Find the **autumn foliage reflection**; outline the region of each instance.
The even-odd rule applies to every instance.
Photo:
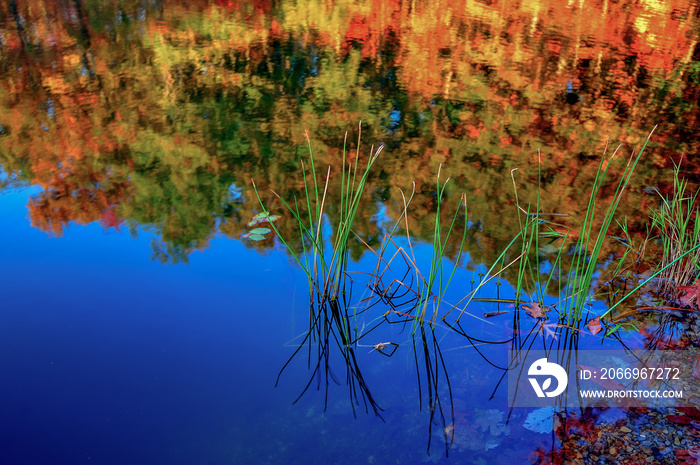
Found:
[[[635,147],[657,122],[657,145],[638,166],[623,213],[638,220],[656,198],[643,189],[667,185],[663,169],[700,151],[698,132],[700,65],[698,47],[698,5],[693,1],[591,2],[438,1],[429,3],[400,1],[333,2],[143,1],[37,0],[0,4],[0,164],[5,172],[43,187],[28,205],[33,225],[58,236],[70,222],[151,229],[161,238],[155,248],[159,258],[181,260],[219,234],[237,238],[256,211],[248,179],[255,178],[262,193],[272,187],[286,199],[300,192],[300,180],[293,177],[308,128],[321,164],[337,167],[344,133],[362,119],[364,139],[384,142],[387,153],[366,185],[370,195],[355,222],[366,238],[380,237],[376,217],[380,204],[393,219],[402,208],[398,187],[408,191],[415,181],[419,194],[410,213],[415,235],[428,238],[434,209],[433,180],[441,163],[456,192],[467,192],[474,221],[467,246],[474,261],[491,261],[518,230],[510,174],[516,167],[522,203],[533,202],[537,190],[525,187],[537,179],[537,149],[542,149],[543,211],[581,216],[606,138]],[[447,194],[448,208],[455,209],[460,196]],[[700,165],[684,163],[697,181]],[[329,203],[339,196],[330,183]],[[294,227],[282,217],[280,228]],[[364,249],[358,240],[355,256]],[[250,246],[267,247],[270,241]]]

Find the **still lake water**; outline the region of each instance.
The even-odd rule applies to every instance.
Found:
[[[292,406],[311,374],[303,362],[291,365],[275,390],[275,377],[295,348],[293,343],[308,326],[307,281],[290,265],[288,257],[279,250],[262,255],[230,240],[216,240],[207,252],[192,256],[189,265],[164,266],[150,259],[150,238],[147,233],[135,239],[94,225],[71,228],[61,239],[51,238],[27,225],[25,203],[33,190],[4,195],[2,210],[8,243],[0,276],[7,290],[3,304],[1,349],[2,451],[4,463],[367,463],[410,463],[427,460],[429,417],[420,411],[412,350],[403,348],[389,360],[366,346],[357,350],[373,395],[383,409],[384,424],[376,415],[360,412],[354,420],[346,387],[331,387],[325,414],[323,393],[312,391]],[[494,388],[499,373],[480,373],[484,366],[467,347],[445,353],[460,414],[478,417],[506,406],[504,394],[484,404]],[[508,440],[510,453],[527,454],[531,441],[520,434],[493,436],[477,428],[471,447],[489,457],[484,440]],[[444,438],[435,434],[431,456],[437,463],[444,460]],[[452,349],[466,344],[450,336],[442,343]],[[411,336],[392,330],[394,339],[404,345]],[[505,327],[480,332],[481,336],[506,334]]]
[[[619,213],[627,216],[632,238],[642,235],[659,194],[669,193],[671,166],[678,161],[693,186],[700,180],[698,5],[695,1],[645,2],[324,2],[131,1],[77,2],[11,2],[0,6],[0,209],[4,242],[0,273],[0,464],[71,463],[268,464],[532,463],[560,445],[555,435],[524,428],[529,409],[509,410],[501,372],[485,361],[506,364],[508,344],[479,344],[442,325],[427,335],[428,358],[407,327],[385,324],[358,343],[353,352],[367,390],[357,390],[354,416],[342,353],[331,344],[328,359],[338,385],[324,374],[295,402],[313,375],[317,342],[306,346],[276,379],[309,330],[308,281],[277,240],[250,241],[243,236],[259,207],[249,180],[254,177],[265,202],[273,207],[281,234],[292,235],[297,227],[269,189],[287,200],[304,193],[298,159],[308,157],[305,134],[308,130],[319,170],[338,169],[346,130],[353,150],[361,119],[364,160],[371,144],[385,144],[353,226],[363,240],[376,248],[388,224],[401,215],[401,192],[418,191],[408,215],[419,261],[429,263],[436,203],[435,177],[452,177],[442,209],[454,212],[464,191],[470,204],[466,253],[446,300],[457,303],[520,230],[512,184],[517,183],[520,205],[535,204],[541,166],[541,210],[582,218],[607,137],[628,156],[658,123],[648,154],[640,162]],[[504,303],[472,302],[462,327],[478,340],[507,341],[513,336],[513,308]],[[479,295],[512,299],[515,273],[511,268]],[[360,241],[350,243],[354,269],[370,271],[375,261]],[[585,333],[575,340],[579,348],[620,348],[619,342]],[[333,171],[328,193],[329,219],[336,220],[340,196],[338,171]],[[377,323],[388,307],[379,305],[356,320],[363,329]],[[626,345],[642,348],[647,340],[632,330],[621,334]],[[369,295],[360,276],[355,278],[353,305]],[[391,358],[371,346],[388,340],[400,345]],[[381,419],[366,402],[369,394],[381,409]],[[600,202],[611,200],[615,189],[603,189]],[[487,319],[482,314],[498,310],[507,314]],[[592,314],[604,312],[605,301],[598,301]],[[451,244],[446,255],[454,261],[458,250]],[[614,257],[614,246],[606,244],[604,257]],[[441,400],[430,417],[435,392]],[[673,453],[657,461],[674,464]],[[625,415],[607,412],[610,422]],[[356,390],[358,375],[348,377]]]

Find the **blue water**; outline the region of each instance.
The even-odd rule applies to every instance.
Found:
[[[127,234],[105,233],[99,225],[72,226],[62,238],[51,238],[31,228],[25,214],[26,193],[2,196],[4,249],[0,278],[4,290],[0,326],[0,413],[0,463],[230,463],[236,449],[259,446],[271,438],[258,419],[288,407],[290,401],[283,391],[274,389],[275,375],[288,356],[282,345],[299,331],[294,314],[296,279],[282,254],[259,255],[238,242],[217,240],[207,254],[193,254],[190,265],[164,266],[150,260],[150,238],[144,233],[136,241]]]
[[[437,332],[449,376],[459,437],[446,458],[442,420],[436,416],[431,427],[425,365],[419,349],[417,370],[410,332],[389,324],[361,341],[355,352],[371,394],[382,409],[382,420],[360,401],[354,418],[345,369],[336,346],[331,349],[331,366],[340,385],[330,384],[326,401],[325,376],[294,404],[311,376],[305,348],[285,370],[276,389],[276,377],[308,328],[308,293],[306,280],[280,249],[261,254],[237,241],[218,237],[205,252],[192,253],[188,264],[165,265],[151,260],[151,234],[140,230],[138,237],[94,224],[84,226],[72,225],[62,237],[50,237],[30,226],[25,205],[32,189],[0,196],[0,214],[4,239],[0,277],[3,293],[0,328],[0,464],[251,464],[472,463],[525,461],[533,448],[551,443],[550,436],[533,434],[522,427],[525,412],[514,412],[506,432],[505,386],[490,400],[501,373],[487,366],[465,339],[440,327]],[[508,338],[509,326],[465,317],[465,328],[495,340]],[[445,374],[440,374],[439,389],[448,423],[452,423]],[[370,345],[388,341],[400,344],[392,358],[377,353]],[[504,363],[507,346],[481,346],[482,350]],[[368,327],[384,310],[379,309],[357,320]],[[493,311],[476,303],[470,311]],[[356,302],[362,298],[362,287],[354,289]]]

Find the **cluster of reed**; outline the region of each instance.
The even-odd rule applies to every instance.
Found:
[[[417,324],[428,322],[432,325],[455,314],[457,323],[485,285],[511,267],[517,267],[514,302],[517,308],[523,302],[554,310],[571,326],[585,318],[585,309],[591,300],[603,248],[619,204],[652,135],[652,131],[639,152],[630,156],[617,180],[614,195],[608,205],[601,205],[600,192],[611,174],[614,159],[621,157],[621,146],[608,155],[606,147],[589,194],[589,202],[583,219],[576,230],[556,228],[553,219],[567,214],[542,212],[540,203],[541,183],[541,163],[536,204],[520,205],[513,171],[512,178],[520,230],[472,290],[457,303],[445,306],[443,300],[454,277],[464,250],[467,228],[467,196],[462,192],[457,211],[445,213],[441,210],[448,180],[442,182],[439,169],[436,184],[436,210],[432,248],[432,259],[427,269],[421,269],[414,253],[407,214],[416,189],[407,199],[402,191],[403,211],[393,227],[385,235],[376,250],[365,244],[377,256],[377,265],[370,275],[370,287],[377,298],[389,306],[384,318],[391,314],[398,315]],[[292,256],[307,275],[312,300],[321,303],[338,300],[347,290],[349,255],[348,241],[357,237],[352,228],[370,171],[377,161],[383,148],[372,149],[364,166],[360,166],[360,138],[358,134],[357,152],[351,164],[346,163],[346,150],[344,145],[341,169],[341,195],[336,224],[330,225],[334,235],[328,240],[324,220],[331,168],[325,173],[325,183],[320,182],[309,140],[310,170],[301,162],[305,197],[289,202],[275,194],[297,222],[299,234],[295,239],[282,237],[274,224],[270,224]],[[606,314],[619,305],[652,279],[660,275],[665,286],[670,287],[686,284],[694,278],[700,259],[700,222],[694,221],[699,211],[695,205],[697,195],[686,194],[686,184],[675,170],[675,194],[670,199],[662,198],[662,206],[651,214],[652,228],[658,231],[664,253],[656,272],[617,301]],[[386,277],[394,260],[402,260],[412,274],[410,284],[397,277],[386,283]],[[539,251],[542,241],[556,244],[558,251],[554,260],[547,263],[545,273]],[[448,239],[461,228],[462,232],[456,260],[450,265],[446,254]],[[394,234],[402,227],[407,236],[400,246]],[[290,241],[301,244],[301,253],[296,252]],[[262,211],[267,212],[259,193],[255,189]],[[396,305],[398,295],[409,296]],[[346,341],[352,341],[353,337],[346,333]],[[625,230],[626,223],[617,223]]]
[[[355,350],[359,347],[370,347],[386,356],[392,356],[399,346],[394,341],[362,346],[359,341],[385,322],[412,326],[411,337],[419,391],[425,378],[429,417],[428,451],[433,424],[441,424],[447,452],[454,441],[454,408],[449,378],[434,329],[441,322],[464,337],[485,358],[476,346],[485,342],[468,335],[459,323],[473,301],[509,302],[515,305],[514,337],[497,344],[510,344],[515,351],[528,350],[541,334],[543,344],[547,334],[571,347],[576,346],[582,323],[589,316],[586,310],[600,275],[601,255],[619,204],[649,141],[651,132],[639,153],[628,158],[618,179],[612,200],[603,206],[600,194],[620,155],[620,146],[608,156],[607,147],[598,167],[584,217],[577,228],[564,228],[553,220],[568,215],[561,213],[543,213],[541,207],[541,162],[539,166],[537,198],[534,204],[520,205],[514,170],[511,174],[520,229],[475,286],[456,303],[446,304],[445,297],[459,267],[467,238],[468,222],[467,195],[462,193],[456,211],[444,212],[443,207],[448,179],[441,181],[441,168],[436,179],[436,206],[430,262],[427,269],[418,262],[411,237],[408,212],[415,194],[415,185],[408,200],[402,191],[403,208],[396,222],[383,236],[378,247],[373,249],[352,230],[371,169],[377,162],[383,147],[371,148],[366,162],[361,165],[360,135],[353,163],[348,163],[344,143],[341,170],[341,191],[339,208],[333,225],[326,213],[331,167],[325,173],[325,182],[320,182],[308,135],[310,171],[302,160],[303,196],[290,201],[275,195],[295,220],[298,232],[297,237],[284,237],[273,221],[270,225],[307,277],[310,291],[310,326],[302,341],[280,372],[307,346],[312,376],[297,400],[316,382],[319,390],[324,377],[327,403],[329,381],[339,383],[331,368],[331,348],[335,345],[343,356],[353,413],[361,402],[379,416],[382,410],[373,397],[363,375]],[[698,218],[697,195],[686,194],[687,182],[680,180],[678,167],[674,175],[675,193],[669,198],[662,197],[661,206],[651,213],[651,228],[661,241],[663,253],[656,270],[633,289],[624,293],[600,318],[607,316],[657,276],[668,291],[695,280],[700,260],[700,225]],[[513,299],[477,297],[488,283],[501,277],[510,267],[517,267]],[[378,260],[370,273],[350,270],[349,240],[361,240]],[[366,274],[372,296],[356,305],[352,303],[351,272]],[[627,247],[612,274],[620,274],[626,258],[635,249],[638,257],[653,238],[651,233],[637,250],[628,241],[619,240]],[[524,338],[520,336],[520,306],[538,320]],[[453,264],[448,257],[448,241],[461,228],[459,247]],[[358,315],[381,303],[386,311],[358,325]],[[540,253],[543,241],[556,245],[556,257],[545,262]],[[264,215],[270,215],[253,181],[254,189]],[[545,324],[547,310],[556,312],[555,323]],[[623,325],[609,324],[607,334],[612,334]],[[617,224],[629,238],[624,220]],[[516,367],[502,367],[504,374]],[[396,235],[402,228],[405,238]]]

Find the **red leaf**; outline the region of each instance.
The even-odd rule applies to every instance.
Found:
[[[679,301],[682,305],[686,306],[690,306],[694,300],[697,306],[697,300],[699,296],[700,290],[700,279],[697,279],[692,285],[688,286],[680,286],[674,287],[680,291],[684,291],[684,294],[679,297]]]
[[[550,307],[541,307],[539,302],[532,301],[527,305],[523,305],[522,308],[527,311],[528,315],[534,318],[546,318],[546,312]]]
[[[600,317],[597,317],[597,318],[589,320],[588,327],[591,333],[594,335],[601,331],[602,330],[602,326],[600,321]]]
[[[687,416],[683,415],[667,415],[666,418],[668,421],[682,425],[689,425],[691,421],[691,418]]]
[[[677,407],[677,410],[683,413],[687,416],[691,417],[691,419],[700,420],[700,410],[697,409],[699,408],[693,407]]]
[[[700,446],[693,446],[688,449],[688,451],[690,456],[694,458],[700,462]]]
[[[685,415],[667,415],[666,418],[669,421],[683,425],[688,425],[694,423],[693,419],[694,420],[700,420],[700,411],[695,407],[677,407],[678,411]]]

